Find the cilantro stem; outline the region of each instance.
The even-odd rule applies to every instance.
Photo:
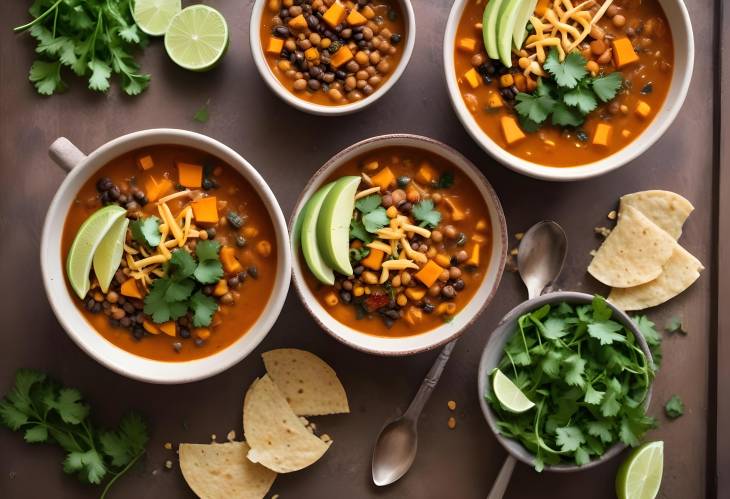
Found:
[[[124,475],[139,459],[145,452],[144,450],[137,454],[126,466],[116,473],[114,475],[107,483],[105,487],[100,496],[100,499],[105,499],[106,495],[112,486],[120,476]]]
[[[21,32],[26,30],[34,26],[44,20],[52,11],[57,10],[58,6],[61,4],[63,0],[57,0],[52,6],[36,18],[28,23],[24,25],[16,27],[12,30],[15,32]]]

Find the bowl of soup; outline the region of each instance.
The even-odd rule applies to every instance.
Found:
[[[403,73],[411,56],[415,42],[415,19],[410,0],[360,0],[356,2],[335,0],[258,0],[254,3],[250,24],[250,44],[254,62],[267,85],[283,100],[297,109],[317,115],[342,115],[360,110],[376,101],[394,85]]]
[[[694,45],[689,15],[682,0],[591,0],[583,2],[564,0],[457,0],[451,10],[444,38],[445,73],[452,105],[467,131],[481,147],[504,165],[520,173],[542,179],[564,181],[594,177],[623,166],[641,154],[662,136],[677,115],[685,99],[693,69]]]
[[[45,289],[54,313],[70,337],[86,352],[108,368],[132,378],[155,383],[182,383],[209,377],[239,362],[263,340],[282,309],[290,280],[290,255],[286,225],[276,198],[260,174],[236,152],[211,138],[183,130],[159,129],[136,132],[113,140],[86,156],[63,137],[50,146],[51,157],[69,172],[54,198],[46,216],[41,246],[41,259]]]
[[[381,355],[408,355],[437,347],[457,337],[467,329],[487,306],[496,292],[504,268],[507,251],[507,231],[504,215],[498,197],[484,176],[469,160],[447,145],[425,137],[403,134],[393,134],[364,140],[339,152],[317,172],[304,189],[290,220],[294,284],[306,308],[324,330],[345,344],[366,352]]]

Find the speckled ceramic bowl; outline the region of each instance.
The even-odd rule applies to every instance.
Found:
[[[289,224],[294,257],[292,266],[294,285],[305,307],[323,329],[338,340],[356,349],[378,355],[398,356],[409,355],[435,348],[461,335],[476,319],[487,306],[495,294],[505,266],[508,235],[504,214],[496,193],[483,175],[468,159],[452,148],[438,141],[421,136],[404,134],[393,134],[370,138],[355,144],[338,153],[322,166],[305,187],[296,205]],[[381,337],[365,333],[347,326],[333,318],[319,302],[305,281],[304,273],[309,271],[302,259],[296,256],[299,252],[296,224],[299,214],[307,200],[322,186],[334,171],[352,159],[370,151],[393,146],[401,146],[417,148],[442,157],[451,163],[468,177],[477,187],[487,206],[493,231],[491,255],[486,274],[474,296],[459,313],[455,315],[452,321],[420,334],[403,337]]]

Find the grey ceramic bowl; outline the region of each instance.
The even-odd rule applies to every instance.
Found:
[[[517,441],[506,437],[500,433],[496,424],[497,416],[487,402],[484,395],[489,388],[488,382],[489,374],[498,364],[502,356],[504,347],[510,336],[516,329],[517,320],[521,315],[537,309],[546,304],[554,304],[562,302],[573,304],[589,304],[593,299],[592,295],[576,292],[562,291],[546,294],[522,303],[510,311],[500,322],[489,338],[481,357],[478,372],[478,395],[481,408],[492,431],[497,439],[510,455],[523,463],[533,466],[535,457]],[[626,446],[621,443],[617,443],[607,450],[601,457],[581,466],[567,464],[551,465],[545,465],[545,471],[568,472],[579,471],[594,467],[607,461],[620,453]],[[638,345],[649,361],[653,362],[650,350],[643,336],[633,321],[622,311],[608,303],[613,312],[612,318],[622,324],[634,334]],[[651,396],[651,386],[645,401],[645,408],[649,404]]]

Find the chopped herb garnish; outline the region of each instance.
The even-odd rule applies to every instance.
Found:
[[[382,197],[377,194],[373,194],[359,199],[355,201],[355,206],[362,214],[367,214],[373,211],[381,205]]]
[[[362,216],[362,223],[366,231],[371,233],[375,233],[384,227],[389,224],[390,220],[387,215],[385,208],[380,206]]]
[[[198,264],[194,272],[194,276],[198,282],[205,284],[212,284],[217,282],[223,277],[224,273],[222,265],[218,255],[220,248],[220,243],[216,241],[206,240],[197,242],[196,249],[196,255],[198,259]]]
[[[209,119],[209,100],[197,110],[193,116],[193,120],[199,123],[206,123]]]
[[[683,329],[682,319],[679,317],[672,317],[665,326],[665,330],[670,333],[679,333],[685,335],[688,333]]]
[[[350,239],[358,239],[365,243],[370,243],[372,240],[372,238],[365,228],[362,221],[353,219],[350,224],[350,229],[349,233]]]
[[[664,407],[665,413],[670,419],[676,419],[684,414],[684,405],[682,399],[677,395],[673,395],[667,402]]]
[[[148,248],[153,248],[158,246],[161,241],[161,234],[159,229],[160,219],[155,216],[151,216],[145,218],[131,221],[129,225],[134,240]]]
[[[588,73],[586,66],[586,61],[580,53],[575,51],[568,54],[562,62],[559,59],[558,50],[552,49],[549,53],[542,67],[553,76],[558,86],[565,88],[575,88],[578,84]]]
[[[194,294],[193,294],[189,302],[189,306],[193,314],[193,327],[204,327],[210,325],[212,321],[212,317],[218,307],[216,300],[210,296],[206,296],[200,289]]]
[[[623,78],[619,72],[614,72],[607,75],[599,77],[593,79],[592,84],[592,89],[601,101],[607,102],[613,99],[623,84]]]
[[[330,54],[333,54],[337,52],[342,46],[342,42],[335,40],[330,45],[326,50],[328,50]]]
[[[241,227],[245,224],[245,220],[246,220],[245,216],[240,216],[237,212],[230,210],[227,214],[227,220],[233,227],[237,229]]]
[[[358,262],[369,255],[370,249],[366,247],[361,247],[359,248],[350,248],[349,253],[350,257],[350,261]]]
[[[448,171],[441,174],[439,178],[435,184],[435,187],[438,188],[444,189],[452,187],[454,182],[454,176],[453,172]]]
[[[439,223],[441,219],[441,215],[439,211],[435,210],[433,201],[430,199],[426,199],[416,204],[412,207],[411,213],[421,226],[429,228],[435,228]]]

